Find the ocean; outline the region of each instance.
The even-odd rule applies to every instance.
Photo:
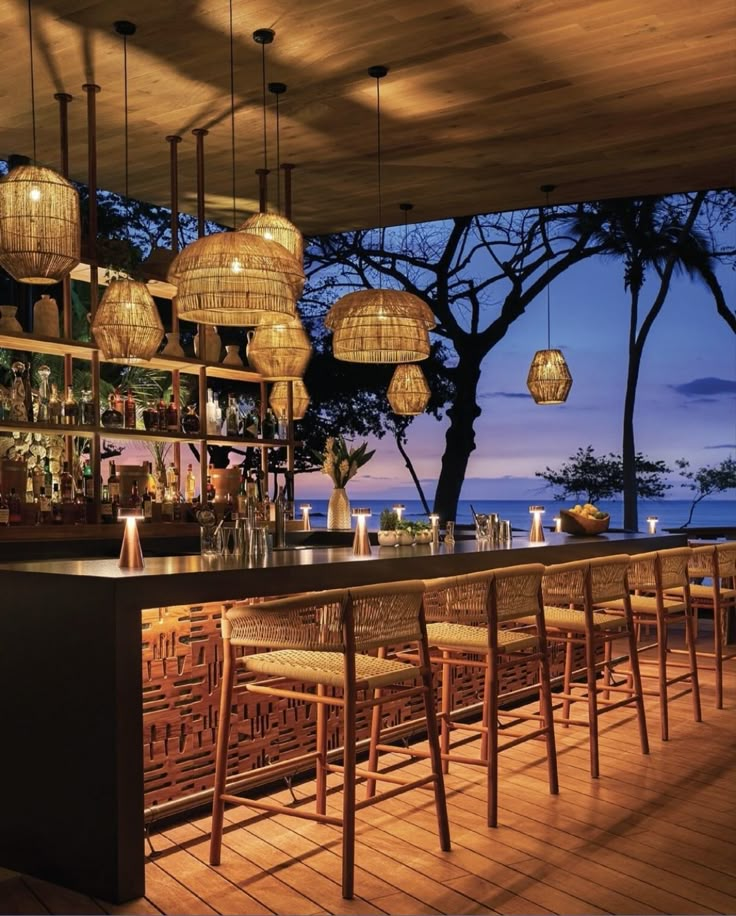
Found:
[[[476,513],[497,513],[501,519],[510,519],[513,528],[522,532],[530,528],[529,500],[460,500],[456,519],[458,523],[472,524],[471,502]],[[646,531],[646,516],[656,516],[659,520],[657,524],[658,530],[681,527],[687,521],[690,505],[689,500],[661,500],[657,501],[639,501],[639,531]],[[736,526],[736,500],[706,498],[696,506],[691,525],[699,527],[712,526]],[[378,530],[380,510],[393,506],[398,500],[368,500],[362,497],[351,501],[352,506],[370,507],[373,513],[368,525],[369,530]],[[611,514],[611,528],[620,528],[622,524],[623,506],[621,501],[599,501],[596,507]],[[317,527],[324,527],[327,510],[327,499],[297,499],[297,516],[299,503],[308,501],[313,507],[311,513]],[[570,508],[575,504],[571,501],[558,502],[541,500],[536,501],[545,507],[543,521],[546,528],[551,525],[560,508]],[[410,521],[427,520],[420,500],[402,500],[405,507],[403,517]]]

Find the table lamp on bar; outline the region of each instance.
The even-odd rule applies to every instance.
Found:
[[[542,522],[542,516],[545,510],[543,506],[530,506],[529,511],[532,516],[532,523],[529,537],[529,541],[533,543],[541,543],[545,542],[544,532]]]
[[[356,528],[353,545],[353,551],[354,555],[363,556],[367,556],[371,555],[372,551],[367,529],[367,518],[371,516],[371,509],[367,507],[353,509],[351,514],[356,520]]]
[[[118,565],[122,569],[143,569],[145,565],[136,522],[143,517],[139,509],[129,509],[119,508],[118,513],[118,520],[125,520],[125,526]]]
[[[402,520],[402,516],[403,512],[406,508],[404,504],[397,503],[392,506],[393,511],[395,511],[398,517],[398,521],[401,522]]]
[[[648,516],[646,519],[648,527],[648,533],[653,535],[657,533],[657,524],[659,520],[657,516]]]
[[[431,542],[433,547],[439,547],[439,515],[430,513],[429,518],[431,525],[431,530],[432,538]]]
[[[302,514],[303,530],[311,530],[310,514],[309,514],[312,508],[312,504],[303,504],[299,507]]]
[[[561,533],[561,517],[559,516],[555,516],[553,520],[555,527],[555,532],[557,533]]]

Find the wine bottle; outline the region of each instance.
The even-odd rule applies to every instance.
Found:
[[[127,395],[124,406],[124,424],[126,429],[136,429],[136,403],[131,391],[128,387]]]
[[[74,484],[72,475],[69,470],[69,463],[64,461],[62,472],[60,476],[60,482],[61,502],[66,503],[71,503],[74,499]]]

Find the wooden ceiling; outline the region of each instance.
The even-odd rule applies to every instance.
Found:
[[[391,69],[381,84],[384,223],[401,223],[400,201],[412,201],[414,221],[540,204],[540,183],[556,183],[554,202],[733,185],[736,159],[736,2],[730,0],[325,0],[234,0],[238,219],[256,208],[256,169],[262,165],[261,50],[251,39],[254,29],[270,26],[277,34],[266,53],[267,79],[283,81],[289,89],[281,99],[281,161],[294,163],[294,220],[309,234],[377,225],[375,81],[366,74],[369,66],[382,63]],[[169,203],[168,134],[180,133],[180,206],[195,211],[194,127],[209,129],[205,142],[207,217],[231,224],[228,0],[33,0],[38,159],[58,167],[58,110],[54,92],[70,92],[70,168],[73,178],[86,179],[86,109],[82,83],[98,82],[99,187],[124,190],[122,41],[111,29],[115,19],[131,19],[139,28],[129,43],[130,194],[161,205]],[[29,153],[31,128],[26,0],[1,0],[0,5],[0,154]],[[274,166],[274,97],[268,96],[269,165]],[[270,197],[275,204],[276,190],[272,171]]]

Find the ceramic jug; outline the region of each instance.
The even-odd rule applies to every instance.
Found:
[[[215,326],[205,325],[205,341],[204,348],[200,348],[199,330],[194,338],[194,347],[195,355],[206,362],[214,363],[219,362],[220,353],[222,346],[220,337]]]
[[[22,333],[23,329],[16,317],[17,307],[15,306],[4,305],[0,307],[0,332]]]
[[[59,309],[56,300],[45,294],[43,294],[40,299],[34,303],[33,318],[33,331],[36,335],[54,338],[60,338]]]

